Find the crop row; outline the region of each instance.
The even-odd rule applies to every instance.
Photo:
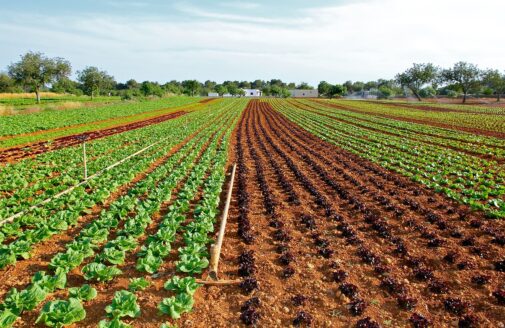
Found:
[[[328,116],[362,128],[379,131],[388,134],[392,134],[428,144],[432,144],[443,147],[465,152],[476,155],[486,155],[497,160],[503,160],[505,153],[505,145],[502,139],[477,135],[458,131],[439,128],[426,125],[407,122],[359,113],[350,111],[346,111],[344,105],[340,111],[328,106],[332,105],[324,102],[302,101],[291,101],[291,105],[304,109],[312,110],[319,114],[328,115]]]
[[[180,97],[175,97],[156,101],[119,103],[91,108],[81,108],[58,111],[42,111],[38,113],[8,116],[2,117],[3,124],[0,127],[0,136],[10,136],[38,131],[65,127],[74,125],[90,123],[102,120],[110,120],[119,119],[127,116],[150,112],[165,108],[174,107],[194,103],[195,99]],[[7,138],[3,138],[0,148],[8,147],[10,143]],[[27,142],[39,139],[28,139],[22,141]],[[88,129],[93,126],[89,125]]]
[[[501,133],[505,132],[505,124],[503,121],[503,113],[490,114],[488,110],[486,113],[470,113],[463,111],[458,112],[452,111],[447,112],[441,111],[433,111],[404,107],[404,108],[378,102],[358,102],[346,100],[333,100],[328,102],[336,104],[341,104],[349,107],[364,113],[394,117],[400,119],[411,119],[426,122],[426,124],[441,124],[454,126],[457,129],[458,128],[482,130],[490,132],[497,132]]]
[[[184,176],[188,177],[175,202],[170,208],[163,225],[159,227],[158,234],[147,237],[147,244],[139,252],[138,269],[144,270],[154,260],[149,258],[145,254],[153,255],[157,252],[169,252],[170,248],[164,242],[156,243],[156,236],[170,237],[168,222],[173,222],[181,219],[181,215],[189,209],[189,203],[192,198],[191,195],[195,195],[209,165],[217,151],[218,139],[218,132],[211,132],[219,123],[214,122],[209,128],[204,129],[203,136],[213,133],[214,137],[210,143],[204,138],[199,141],[192,140],[178,152],[164,165],[159,167],[140,182],[125,195],[112,204],[107,211],[102,212],[99,218],[86,227],[66,251],[55,256],[51,262],[51,266],[55,273],[61,275],[80,265],[85,259],[97,254],[94,261],[88,263],[81,269],[85,279],[101,281],[112,279],[121,272],[116,266],[124,261],[125,253],[137,248],[136,240],[144,234],[146,227],[152,223],[151,218],[154,213],[159,211],[161,205],[170,199],[171,191]],[[115,240],[107,241],[108,230],[122,227],[116,234]],[[195,166],[194,161],[203,143],[207,144],[206,149],[199,158],[199,163]],[[181,258],[180,266],[190,266],[192,262]],[[20,292],[26,294],[37,284],[33,284],[24,291]],[[96,247],[105,243],[105,247],[97,253]],[[12,306],[6,302],[3,307],[10,311]],[[189,175],[185,174],[191,167],[194,167]],[[165,234],[161,233],[163,227],[167,228]],[[175,171],[169,170],[176,164]],[[229,113],[224,121],[229,120]],[[9,295],[15,292],[10,292],[6,299],[9,300]],[[190,154],[184,153],[190,150]]]
[[[83,168],[82,147],[68,147],[62,149],[41,154],[35,158],[29,158],[13,164],[7,164],[2,167],[2,174],[0,178],[0,217],[7,217],[14,213],[19,212],[21,208],[32,205],[71,186],[84,178]],[[187,118],[182,118],[171,120],[142,129],[125,132],[102,139],[87,142],[88,176],[99,171],[125,157],[159,140],[166,142],[165,131],[192,121],[201,117],[198,113],[189,113]],[[219,103],[209,107],[213,109],[220,108]],[[210,113],[208,109],[203,112]]]
[[[368,130],[363,130],[351,125],[336,121],[324,116],[307,111],[293,108],[283,102],[273,102],[274,107],[295,122],[309,131],[345,149],[378,163],[384,167],[409,177],[414,181],[422,183],[438,192],[442,192],[449,197],[470,205],[474,209],[484,210],[490,217],[500,217],[505,215],[505,207],[503,197],[505,193],[503,170],[500,165],[493,165],[485,160],[469,156],[450,150],[434,146],[424,146],[406,139]]]
[[[295,140],[283,141],[284,146],[291,149],[293,154],[302,154],[297,156],[319,175],[321,180],[329,186],[334,188],[342,201],[346,201],[355,209],[364,214],[364,220],[377,234],[378,238],[391,241],[396,247],[392,254],[400,259],[399,264],[404,261],[406,267],[412,268],[414,279],[429,282],[429,287],[432,293],[449,293],[448,285],[438,281],[430,270],[426,261],[409,255],[409,250],[404,247],[405,243],[399,236],[393,236],[397,229],[387,225],[389,221],[381,220],[374,216],[375,209],[360,200],[364,196],[358,196],[361,192],[356,193],[351,191],[348,187],[341,186],[328,174],[324,168],[320,167],[308,156],[303,154],[307,149],[303,150],[297,149]],[[370,242],[364,243],[362,238],[370,240],[371,235],[362,235],[363,228],[357,229],[353,227],[360,222],[348,222],[343,216],[333,214],[327,216],[339,223],[337,228],[350,244],[360,246],[356,253],[364,262],[376,267],[376,271],[379,276],[386,274],[384,277],[392,276],[392,272],[388,273],[390,269],[386,268],[384,259],[366,246]],[[471,314],[469,304],[456,298],[447,297],[441,300],[447,311],[458,315],[467,314],[461,318],[461,322],[476,320]],[[398,305],[408,310],[415,306],[416,300],[406,295],[404,291],[398,290],[402,292],[395,291],[392,295],[398,298]],[[418,326],[414,323],[429,324],[421,315],[415,314],[410,318],[415,327],[425,327],[422,325]],[[341,291],[353,296],[356,290],[356,286],[342,286]],[[366,186],[361,185],[358,180],[349,178],[348,182],[362,189],[363,193],[368,193]],[[387,290],[389,285],[396,286],[393,281],[383,279],[383,287]],[[499,303],[503,291],[498,289],[493,294]],[[503,270],[503,262],[498,261],[494,265],[496,271]],[[314,226],[315,222],[306,217],[303,222],[309,227]],[[274,128],[270,130],[277,135],[278,140],[282,141],[283,137]],[[284,131],[291,131],[287,123],[281,125]],[[276,120],[271,117],[267,117],[268,125]],[[471,281],[481,281],[481,276],[477,275]],[[383,203],[379,197],[376,202],[382,203],[382,207],[391,206]],[[384,252],[385,248],[381,246],[378,252]],[[475,291],[479,291],[478,285],[474,285]],[[462,304],[461,310],[456,309]],[[352,213],[351,217],[357,217]],[[350,308],[354,309],[353,303]],[[379,246],[383,242],[378,242]],[[363,303],[359,302],[355,306]],[[327,166],[331,167],[335,164]]]
[[[158,159],[163,157],[177,142],[182,140],[189,131],[195,131],[199,128],[198,124],[203,124],[208,117],[202,113],[200,116],[195,118],[191,126],[181,126],[172,130],[175,138],[157,148],[150,156],[141,156],[131,159],[127,162],[130,166],[123,164],[104,174],[90,181],[85,185],[62,197],[47,204],[42,207],[24,215],[15,221],[2,227],[3,234],[7,235],[9,244],[3,245],[0,251],[2,255],[1,267],[14,263],[16,258],[29,256],[29,251],[33,245],[47,239],[52,235],[60,233],[76,223],[82,213],[87,213],[96,204],[102,204],[114,190],[132,180],[137,172],[141,172]]]

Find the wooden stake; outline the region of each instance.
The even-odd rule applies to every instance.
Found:
[[[211,251],[210,268],[209,277],[214,280],[218,280],[218,266],[220,257],[221,249],[224,237],[228,214],[231,200],[234,181],[235,174],[236,170],[236,162],[233,166],[227,197],[225,205],[223,212],[217,243],[211,246]]]
[[[235,285],[239,285],[241,282],[241,280],[208,280],[196,279],[196,283],[201,284],[208,286],[218,286]]]
[[[83,142],[83,153],[84,169],[84,180],[86,181],[88,178],[87,169],[87,165],[86,148],[86,142]]]

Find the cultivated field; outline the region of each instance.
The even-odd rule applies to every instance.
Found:
[[[251,325],[262,327],[310,326],[318,327],[505,327],[505,109],[430,103],[375,102],[317,99],[174,98],[0,117],[0,327],[97,327],[236,327]],[[218,274],[220,283],[207,284],[211,246],[216,240],[234,162],[237,166]],[[86,145],[87,181],[84,177],[83,141]]]

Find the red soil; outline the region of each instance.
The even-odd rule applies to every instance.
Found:
[[[266,103],[251,101],[238,127],[236,149],[232,157],[238,161],[239,169],[221,262],[221,279],[236,279],[245,274],[238,271],[239,256],[253,250],[254,270],[248,274],[258,281],[259,288],[250,294],[235,286],[202,288],[197,292],[194,312],[179,321],[185,326],[208,327],[241,327],[241,306],[252,297],[258,297],[261,304],[252,310],[260,315],[257,327],[283,327],[291,325],[301,310],[312,316],[311,327],[349,327],[362,318],[369,317],[381,324],[399,327],[411,326],[409,320],[414,311],[438,326],[449,326],[462,317],[444,309],[444,301],[451,296],[470,303],[462,312],[475,315],[483,326],[495,326],[505,323],[505,311],[490,294],[502,285],[504,274],[493,269],[493,262],[503,257],[503,247],[491,242],[494,237],[503,233],[504,223],[499,221],[487,221],[479,214],[466,214],[470,210],[404,178],[321,140],[300,128],[275,111]],[[353,296],[333,277],[340,269],[348,274],[344,281],[356,286],[359,296]],[[406,310],[397,304],[397,299],[402,299],[395,289],[404,289],[402,294],[417,301],[412,310]],[[363,300],[367,305],[362,314],[352,315],[348,304],[354,300]],[[473,283],[471,279],[480,273],[489,277],[489,282],[482,287]],[[444,295],[430,291],[436,281],[448,287]],[[454,264],[444,261],[443,257],[452,250],[459,254]],[[292,298],[299,295],[307,297],[301,306],[294,303]],[[474,246],[461,246],[462,240],[472,236]],[[286,252],[292,255],[292,263],[286,266],[284,261]],[[294,269],[294,275],[284,279],[287,266]],[[252,241],[246,232],[247,222],[251,227]],[[397,286],[384,287],[387,282],[399,282]]]

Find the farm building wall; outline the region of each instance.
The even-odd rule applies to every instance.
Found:
[[[257,89],[242,89],[245,93],[245,97],[261,97],[262,93],[261,90]]]
[[[289,90],[291,97],[298,98],[317,98],[318,96],[318,90],[298,89],[292,89],[294,90]]]

